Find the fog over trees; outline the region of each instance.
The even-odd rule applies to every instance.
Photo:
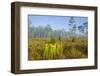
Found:
[[[82,17],[66,16],[36,16],[32,15],[34,16],[29,16],[28,21],[28,60],[48,60],[65,59],[69,59],[84,58],[88,58],[88,18],[86,17]]]
[[[33,26],[35,25],[29,26],[31,25],[31,21],[29,20],[28,28],[28,32],[29,38],[52,38],[59,39],[57,38],[62,39],[72,37],[87,37],[88,33],[88,22],[85,22],[77,26],[76,21],[75,23],[75,18],[74,17],[70,17],[69,22],[69,30],[67,31],[65,30],[67,27],[63,29],[52,29],[51,25],[50,24],[46,24],[44,28],[42,25],[37,26],[39,27]]]

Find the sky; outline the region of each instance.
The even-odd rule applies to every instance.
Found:
[[[38,15],[28,15],[28,20],[29,26],[32,26],[36,27],[40,26],[45,27],[46,25],[50,25],[51,26],[53,30],[64,29],[65,31],[69,31],[69,21],[71,16],[52,16]],[[88,22],[88,17],[83,17],[73,16],[76,24],[76,26],[80,26],[81,25],[85,22]]]

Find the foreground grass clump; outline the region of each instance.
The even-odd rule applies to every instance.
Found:
[[[86,43],[88,43],[86,39],[82,39],[76,38],[73,40],[72,38],[68,39],[59,40],[55,39],[38,38],[31,38],[33,39],[29,39],[28,48],[28,59],[31,60],[46,60],[61,59],[70,59],[83,58],[87,58],[88,56],[88,49],[87,51],[88,46],[87,48],[88,44]]]

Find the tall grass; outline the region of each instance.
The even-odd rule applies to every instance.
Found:
[[[86,39],[82,38],[75,38],[73,41],[73,38],[66,39],[60,40],[53,39],[37,38],[31,38],[33,39],[29,39],[28,48],[28,60],[46,60],[61,59],[68,59],[83,58],[87,58],[88,56],[88,52],[87,47],[88,49],[88,43]]]

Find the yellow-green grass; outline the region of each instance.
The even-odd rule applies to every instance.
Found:
[[[55,39],[41,38],[32,38],[28,40],[28,60],[48,60],[63,59],[72,59],[83,58],[87,58],[88,56],[88,43],[86,39],[82,38],[72,38],[60,40]]]

